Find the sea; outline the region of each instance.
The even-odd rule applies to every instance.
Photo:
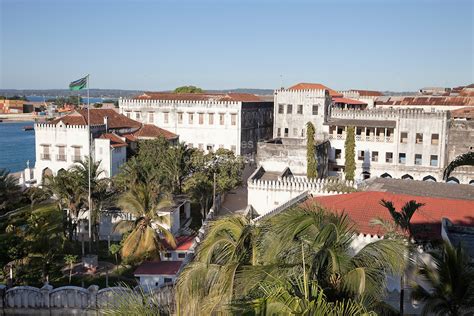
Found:
[[[24,126],[30,126],[34,124],[34,122],[23,121],[25,122],[0,122],[0,168],[4,168],[12,172],[22,171],[27,165],[27,161],[29,161],[29,166],[34,168],[35,160],[35,130],[27,131],[22,130]]]

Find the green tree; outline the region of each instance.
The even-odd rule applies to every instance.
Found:
[[[195,86],[190,85],[188,86],[183,86],[179,87],[174,90],[174,93],[202,93],[204,92],[202,89]]]
[[[356,165],[355,162],[355,130],[353,126],[349,126],[348,128],[347,126],[347,133],[345,143],[345,170],[344,168],[345,175],[345,179],[348,180],[353,181],[355,176]]]
[[[22,205],[22,191],[17,179],[15,178],[5,169],[0,168],[0,215],[1,215],[18,207]]]
[[[468,165],[469,166],[474,166],[474,151],[470,151],[470,152],[465,153],[458,156],[452,161],[449,164],[445,169],[443,175],[443,179],[446,180],[448,179],[450,175],[454,170],[456,168],[460,166]]]
[[[235,297],[236,290],[237,276],[246,265],[256,264],[258,247],[257,245],[259,230],[248,218],[241,216],[234,216],[219,219],[211,223],[205,239],[199,247],[195,260],[186,266],[179,276],[176,287],[177,309],[181,315],[209,315],[213,313],[226,310],[227,306]]]
[[[207,209],[209,210],[213,197],[213,182],[208,178],[210,177],[203,172],[195,172],[185,181],[183,189],[189,196],[193,201],[199,203],[201,210],[201,214],[203,218],[205,218]]]
[[[317,170],[318,164],[316,156],[315,137],[315,129],[314,125],[310,122],[309,121],[306,125],[307,129],[307,177],[310,179],[316,179],[318,176],[318,172]]]
[[[110,253],[115,256],[116,267],[118,267],[118,256],[121,250],[122,246],[119,244],[112,244],[109,249]]]
[[[77,256],[75,255],[67,254],[69,255],[65,255],[64,258],[65,263],[69,268],[69,285],[71,282],[72,276],[74,264],[75,264],[77,260]]]
[[[427,287],[423,287],[419,282],[413,285],[412,298],[424,302],[423,315],[447,315],[451,316],[464,315],[474,306],[474,269],[471,264],[469,256],[461,246],[455,248],[449,244],[445,242],[440,249],[436,249],[430,252],[434,264],[428,264],[422,261],[417,274],[423,280]]]
[[[118,204],[124,211],[129,213],[136,217],[136,221],[122,221],[116,224],[115,231],[131,231],[124,241],[121,251],[121,257],[130,261],[138,261],[148,257],[159,258],[159,252],[164,249],[162,237],[173,247],[177,246],[175,240],[170,231],[165,228],[162,224],[169,224],[169,217],[160,216],[156,213],[160,208],[172,205],[172,199],[170,195],[161,191],[159,185],[149,182],[143,182],[135,185],[120,196]]]
[[[182,187],[184,179],[189,176],[192,172],[191,173],[192,168],[191,157],[193,154],[193,149],[188,147],[184,142],[168,147],[167,154],[163,162],[163,166],[166,173],[166,178],[168,179],[171,192],[179,194],[182,193]]]

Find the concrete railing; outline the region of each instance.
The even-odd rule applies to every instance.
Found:
[[[26,286],[18,286],[7,289],[4,285],[0,285],[0,309],[4,315],[99,315],[101,310],[115,305],[125,293],[134,293],[141,296],[143,292],[124,287],[110,287],[99,290],[99,286],[93,285],[87,288],[72,286],[59,287],[55,289],[50,285],[46,285],[41,288]],[[152,290],[145,294],[144,299],[152,300],[156,304],[164,310],[174,310],[174,292],[172,286],[165,286],[160,288]]]
[[[386,109],[364,110],[342,109],[331,109],[331,118],[352,119],[357,119],[361,120],[366,119],[392,119],[394,120],[398,118],[448,118],[449,114],[443,111],[427,112],[422,109]]]

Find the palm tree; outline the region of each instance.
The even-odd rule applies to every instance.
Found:
[[[191,162],[191,157],[193,153],[193,149],[188,147],[183,141],[175,146],[168,147],[167,156],[163,162],[163,166],[166,173],[168,181],[170,186],[171,192],[176,193],[182,193],[182,187],[184,179],[190,174]]]
[[[403,241],[394,239],[384,239],[368,244],[355,254],[351,246],[352,241],[356,233],[351,222],[345,214],[336,214],[330,213],[317,206],[311,206],[303,208],[299,207],[271,218],[271,230],[266,233],[267,239],[263,261],[285,267],[283,273],[290,275],[299,269],[304,257],[312,280],[317,280],[330,301],[357,299],[364,302],[368,308],[373,308],[381,303],[380,298],[385,289],[386,279],[386,274],[403,271],[405,261],[399,259],[406,256],[406,249]],[[259,282],[259,277],[254,275],[253,282]],[[281,267],[277,273],[282,273]]]
[[[414,236],[413,228],[411,224],[411,219],[414,214],[420,207],[425,205],[422,203],[418,203],[414,200],[410,200],[402,207],[400,211],[396,210],[392,202],[382,199],[379,203],[383,206],[388,210],[396,226],[400,228],[404,233],[408,233],[409,237],[409,241],[413,240]],[[400,280],[400,314],[403,315],[404,311],[404,293],[405,273],[402,273]]]
[[[470,264],[470,260],[469,256],[461,246],[455,248],[447,243],[444,243],[441,248],[430,253],[433,260],[433,264],[421,263],[418,273],[422,280],[428,284],[429,289],[419,284],[414,285],[412,297],[425,303],[423,310],[423,315],[447,315],[451,316],[464,315],[466,311],[474,306],[474,268]]]
[[[15,206],[21,198],[22,194],[21,188],[18,184],[18,181],[10,174],[8,170],[0,168],[0,215],[5,212],[9,211],[15,208]]]
[[[445,169],[443,175],[443,180],[447,180],[454,169],[460,166],[466,165],[473,166],[474,166],[474,151],[470,151],[470,152],[465,153],[458,156],[452,161],[451,161]]]
[[[240,215],[221,218],[211,223],[205,239],[199,247],[194,261],[187,265],[181,273],[177,282],[177,307],[180,313],[185,315],[206,314],[225,310],[230,302],[235,298],[236,288],[241,280],[237,277],[245,266],[257,265],[259,230],[250,219]]]
[[[162,192],[159,186],[146,182],[137,184],[124,193],[119,197],[118,205],[125,211],[133,215],[137,219],[134,221],[122,221],[116,224],[115,231],[131,231],[124,241],[121,252],[122,258],[130,260],[138,260],[148,256],[153,257],[158,257],[159,251],[163,250],[163,239],[174,248],[176,245],[175,240],[171,232],[162,224],[169,224],[167,218],[158,215],[157,211],[161,208],[172,205],[172,199],[170,195]]]

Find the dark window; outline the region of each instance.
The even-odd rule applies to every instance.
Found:
[[[342,150],[340,149],[335,149],[335,159],[341,159],[342,157]]]
[[[304,105],[301,104],[297,105],[297,114],[303,114],[303,106]]]
[[[406,154],[404,153],[399,153],[399,164],[405,164],[406,162]]]
[[[312,108],[312,114],[314,115],[318,115],[318,105],[313,105]]]
[[[422,165],[422,155],[420,154],[415,154],[415,165]]]
[[[378,155],[379,155],[378,151],[373,151],[372,154],[372,161],[374,162],[378,162]]]
[[[287,114],[292,114],[292,104],[288,104],[287,107]]]
[[[172,254],[168,252],[166,253],[165,254],[165,258],[171,258],[172,256]]]
[[[284,137],[288,137],[288,132],[289,134],[288,128],[285,128],[284,131]]]
[[[171,283],[172,281],[172,279],[170,278],[164,278],[164,283]]]
[[[178,253],[178,258],[181,258],[182,259],[186,257],[186,254],[184,253]]]
[[[283,114],[284,112],[284,105],[283,104],[279,104],[278,107],[278,112],[279,114]]]

